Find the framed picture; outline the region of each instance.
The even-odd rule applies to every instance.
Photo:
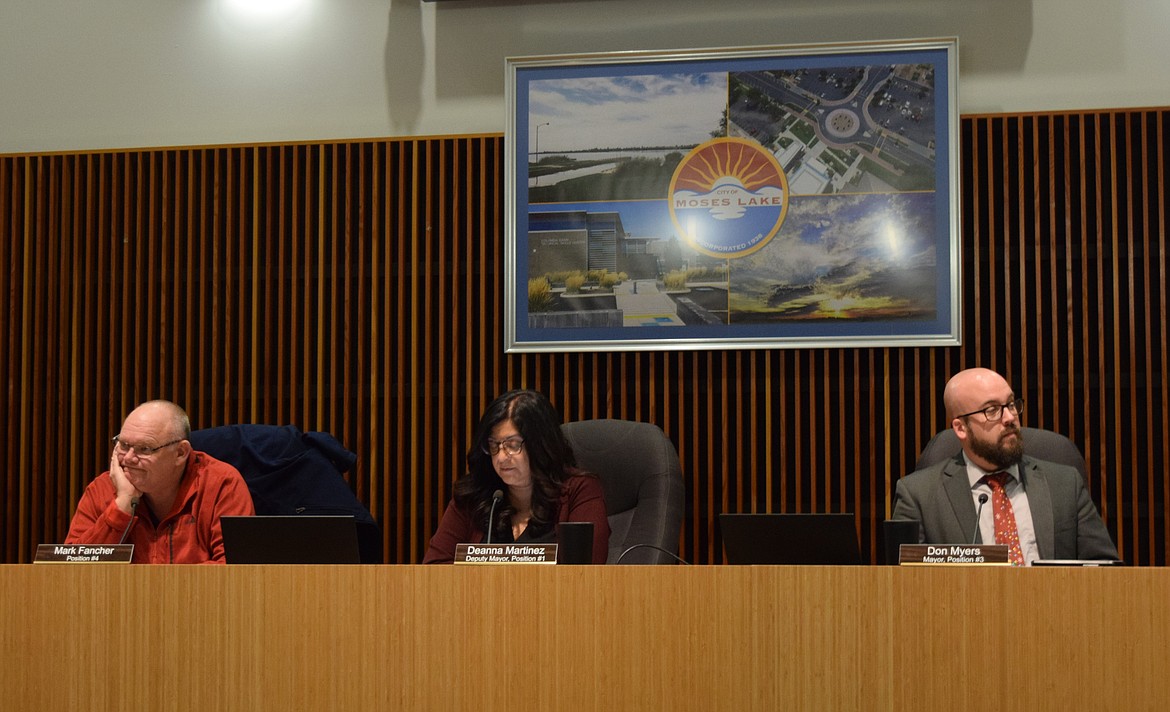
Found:
[[[509,352],[957,345],[960,336],[956,38],[891,42],[508,58],[507,62],[505,343]]]

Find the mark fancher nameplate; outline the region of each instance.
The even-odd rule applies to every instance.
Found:
[[[39,544],[34,559],[34,563],[106,563],[127,564],[131,562],[134,545],[130,544],[89,545],[77,544]]]

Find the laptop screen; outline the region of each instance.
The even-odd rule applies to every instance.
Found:
[[[719,514],[719,522],[728,563],[751,565],[852,565],[861,563],[855,527],[855,516],[851,513],[822,513],[800,514],[783,513],[731,514]]]
[[[342,516],[289,515],[285,516],[222,516],[221,523],[226,564],[355,564],[360,562],[355,519],[352,515]]]

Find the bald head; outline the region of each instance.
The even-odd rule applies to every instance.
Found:
[[[190,429],[188,417],[181,407],[168,401],[154,400],[142,404],[128,414],[117,437],[114,454],[125,478],[135,490],[145,496],[152,511],[169,512],[192,451],[187,439]]]
[[[175,403],[164,400],[154,400],[143,403],[136,408],[126,417],[123,425],[129,424],[133,426],[144,427],[167,439],[186,439],[190,433],[189,419],[185,411]]]
[[[1011,394],[1011,387],[1001,375],[994,371],[984,368],[972,368],[960,372],[952,377],[945,386],[943,397],[947,420],[951,421],[959,415],[971,412],[993,404],[1001,404],[1005,402],[1004,398],[1005,394]]]
[[[944,401],[950,426],[958,438],[966,458],[988,472],[1005,469],[1019,462],[1023,453],[1023,442],[1018,414],[1019,402],[1007,381],[996,372],[981,367],[960,372],[950,379],[944,391]],[[999,414],[993,418],[986,415],[989,407]]]

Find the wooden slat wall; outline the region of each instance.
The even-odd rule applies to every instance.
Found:
[[[680,450],[688,493],[681,554],[698,564],[722,561],[714,514],[724,511],[855,511],[863,549],[876,561],[894,482],[911,468],[922,445],[943,423],[939,394],[950,373],[975,364],[997,368],[1027,400],[1025,423],[1065,432],[1086,451],[1093,493],[1126,560],[1137,564],[1166,564],[1168,504],[1166,253],[1169,109],[977,117],[962,118],[963,346],[954,348],[846,349],[503,355],[503,140],[498,136],[273,145],[0,157],[0,229],[5,234],[0,282],[0,381],[3,562],[28,562],[37,543],[62,540],[81,489],[104,467],[110,437],[133,404],[152,397],[172,398],[188,408],[195,428],[237,422],[287,423],[333,433],[360,456],[351,483],[383,527],[387,562],[417,562],[448,498],[479,412],[494,395],[512,386],[535,387],[548,393],[567,419],[620,417],[660,423]]]

